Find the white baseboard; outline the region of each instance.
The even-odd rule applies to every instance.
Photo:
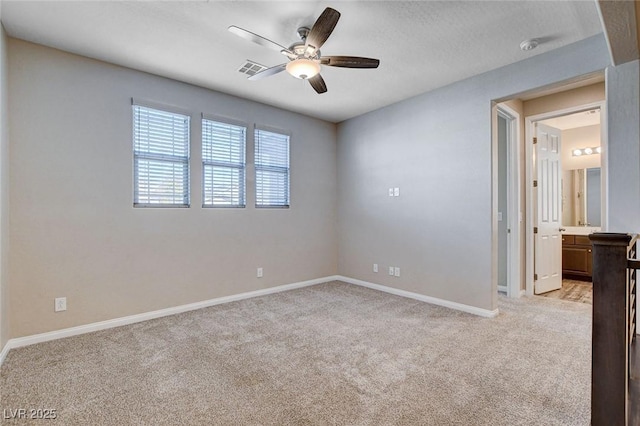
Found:
[[[500,292],[506,294],[508,293],[508,287],[506,286],[498,285],[497,288],[498,292]],[[526,292],[525,290],[521,289],[518,293],[517,297],[521,297],[525,296]]]
[[[0,354],[0,366],[10,349],[26,346],[34,344],[78,335],[140,322],[212,306],[255,297],[267,295],[314,285],[330,281],[337,280],[338,276],[329,276],[316,279],[247,292],[169,308],[108,320],[44,333],[11,339],[8,341]]]
[[[267,295],[310,286],[336,280],[400,296],[414,299],[428,303],[466,312],[484,317],[495,317],[498,313],[497,309],[492,311],[402,290],[338,275],[334,275],[301,282],[294,283],[243,293],[208,300],[119,318],[33,335],[18,338],[10,339],[0,353],[0,367],[4,361],[10,349],[17,348],[34,344],[78,335],[127,325],[176,314],[240,300]]]
[[[2,349],[2,351],[0,351],[0,365],[1,367],[8,353],[11,348],[10,345],[10,341],[8,341]]]
[[[396,295],[409,298],[444,307],[465,312],[484,317],[491,318],[496,317],[500,313],[498,309],[492,310],[488,310],[433,297],[381,285],[368,282],[343,276],[339,276],[335,279],[349,283]]]

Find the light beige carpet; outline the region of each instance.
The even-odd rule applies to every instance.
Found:
[[[543,298],[500,299],[500,315],[494,319],[483,318],[339,282],[332,283],[236,302],[137,324],[12,350],[1,369],[1,408],[56,408],[58,418],[54,422],[32,421],[36,424],[119,425],[135,424],[268,425],[589,425],[590,416],[590,305]],[[26,421],[3,421],[7,424],[30,424]]]

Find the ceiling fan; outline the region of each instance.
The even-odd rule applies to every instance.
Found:
[[[276,50],[289,58],[289,62],[265,69],[251,76],[248,80],[258,80],[276,74],[285,70],[295,77],[300,79],[307,80],[318,94],[327,92],[327,87],[320,73],[321,65],[348,68],[377,68],[379,64],[379,59],[348,56],[321,56],[320,49],[332,33],[340,17],[340,13],[336,9],[326,8],[319,17],[311,28],[305,27],[298,28],[298,34],[302,40],[291,44],[288,48],[266,38],[236,26],[230,26],[228,29],[231,33],[265,47]]]

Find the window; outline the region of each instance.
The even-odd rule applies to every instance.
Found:
[[[256,207],[288,207],[290,202],[289,185],[289,136],[260,129],[255,129],[255,161],[256,183]]]
[[[190,116],[134,105],[133,109],[134,169],[134,206],[142,206],[165,207],[176,206],[189,207],[189,134]]]
[[[203,206],[228,207],[245,207],[245,151],[246,127],[204,119],[202,119],[202,150],[203,172]]]

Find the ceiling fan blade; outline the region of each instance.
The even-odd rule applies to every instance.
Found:
[[[264,78],[281,72],[285,70],[286,68],[286,63],[285,63],[269,68],[268,68],[260,72],[259,72],[248,78],[248,80],[254,81],[259,80]]]
[[[327,56],[320,58],[322,65],[337,67],[356,68],[377,68],[380,62],[378,59],[358,57],[346,56]]]
[[[228,31],[244,39],[255,43],[260,45],[280,52],[284,54],[292,54],[292,52],[287,48],[275,42],[265,38],[259,35],[249,31],[236,26],[228,26]]]
[[[316,21],[310,31],[305,41],[306,46],[313,46],[317,50],[324,44],[331,34],[335,27],[340,17],[340,13],[336,10],[328,7],[322,13]]]
[[[309,82],[315,91],[319,94],[321,94],[327,92],[327,87],[323,79],[320,74],[318,74],[313,77],[308,79]]]

